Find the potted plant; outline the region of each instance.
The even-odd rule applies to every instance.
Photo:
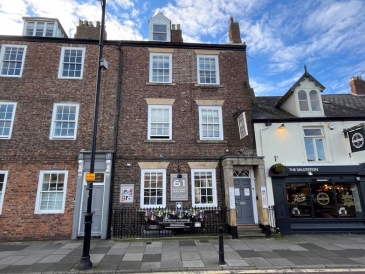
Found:
[[[273,171],[273,172],[278,173],[282,173],[286,170],[286,166],[281,163],[277,163],[275,164],[271,167]]]

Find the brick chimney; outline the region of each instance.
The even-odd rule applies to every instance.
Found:
[[[351,88],[351,93],[355,95],[365,95],[365,81],[363,80],[361,76],[353,76],[351,79],[349,84]]]
[[[230,43],[242,43],[242,41],[240,35],[240,31],[239,24],[238,22],[234,22],[232,15],[230,18],[229,33],[229,39]]]
[[[175,27],[175,24],[172,24],[171,33],[171,42],[183,42],[182,33],[182,32],[180,28],[180,24],[177,24]]]
[[[95,27],[91,21],[85,21],[79,20],[79,24],[77,27],[76,32],[74,36],[75,39],[88,39],[99,40],[100,36],[100,27],[101,29],[100,22],[98,21],[96,22],[96,26]],[[107,34],[104,28],[104,40],[108,39],[107,38]]]

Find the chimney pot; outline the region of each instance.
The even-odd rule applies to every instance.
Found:
[[[239,23],[233,21],[233,17],[231,15],[230,19],[230,23],[228,32],[229,34],[229,41],[232,43],[242,43],[241,37],[240,36],[240,32]]]
[[[100,21],[97,21],[96,23],[96,27],[100,27]]]
[[[85,20],[84,22],[84,26],[88,26],[88,21]]]
[[[180,24],[177,24],[177,30],[180,30]]]
[[[233,17],[231,15],[230,18],[230,23],[234,23]]]
[[[82,26],[83,24],[83,22],[80,18],[79,20],[79,26]]]
[[[172,30],[175,30],[175,24],[172,24]]]

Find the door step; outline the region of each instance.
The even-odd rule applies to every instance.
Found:
[[[265,234],[263,233],[261,228],[257,225],[259,224],[249,224],[245,225],[237,225],[237,230],[238,238],[265,238]]]

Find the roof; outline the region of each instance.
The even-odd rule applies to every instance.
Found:
[[[326,117],[325,119],[332,118],[360,118],[365,119],[365,96],[361,96],[350,94],[333,94],[323,95],[322,93],[322,98],[324,113]],[[300,118],[289,113],[277,107],[277,102],[283,97],[279,96],[260,96],[255,98],[255,101],[253,107],[253,119],[260,119],[273,120],[282,119],[309,120],[307,119],[313,120],[314,117],[306,117]]]
[[[292,85],[289,89],[281,98],[277,103],[277,107],[279,107],[294,91],[296,87],[300,86],[300,83],[307,79],[313,82],[314,82],[315,85],[319,87],[321,92],[326,88],[318,81],[307,71],[307,68],[304,64],[304,69],[305,71],[301,77]]]

